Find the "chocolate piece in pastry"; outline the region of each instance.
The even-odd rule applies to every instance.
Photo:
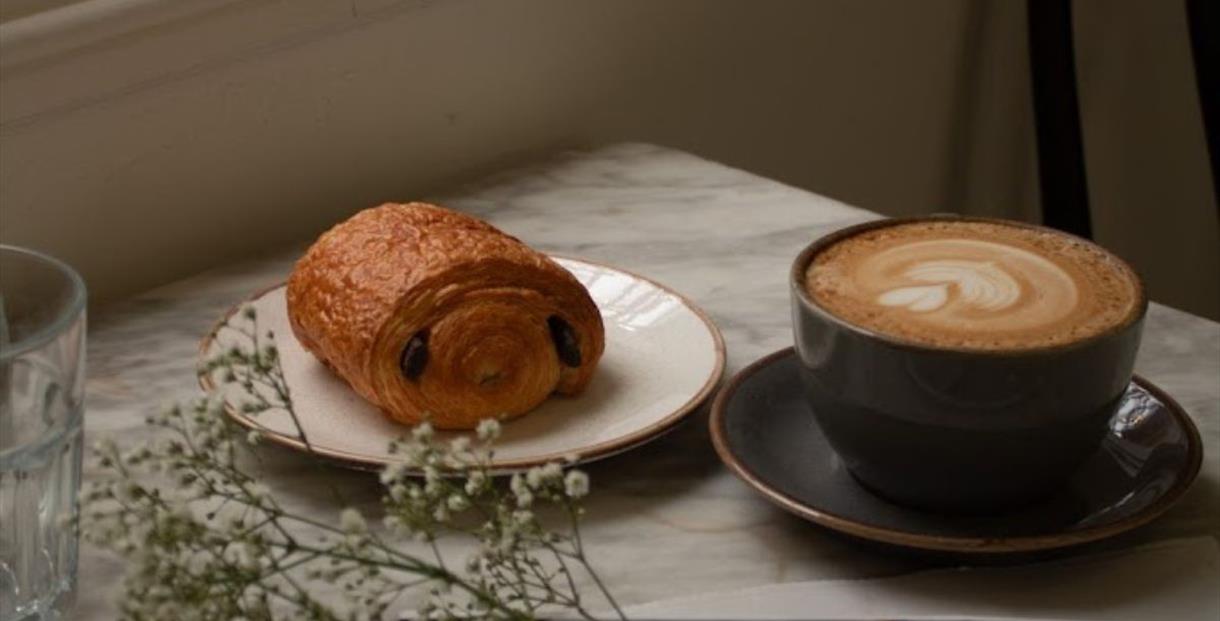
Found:
[[[387,204],[361,212],[323,234],[298,261],[287,285],[287,306],[292,329],[302,345],[344,379],[361,395],[400,422],[412,424],[426,419],[441,429],[473,428],[484,418],[511,418],[532,410],[552,393],[577,394],[588,384],[604,348],[604,329],[598,309],[583,286],[569,272],[544,255],[481,220],[427,203]]]

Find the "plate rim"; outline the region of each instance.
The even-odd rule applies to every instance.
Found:
[[[585,446],[575,450],[513,459],[497,460],[493,455],[490,466],[493,474],[510,474],[558,460],[567,461],[566,457],[575,454],[577,458],[573,464],[587,463],[610,457],[636,448],[670,431],[708,400],[722,380],[726,363],[726,345],[720,330],[709,314],[685,295],[653,279],[607,263],[564,254],[546,253],[549,258],[584,264],[617,272],[650,284],[673,296],[699,319],[712,338],[715,360],[711,371],[698,391],[673,411],[656,421],[621,437]],[[229,419],[248,429],[262,431],[264,439],[282,446],[314,455],[343,466],[360,470],[378,471],[392,462],[377,457],[343,450],[314,446],[310,449],[300,439],[272,430],[241,413],[226,400],[222,407]],[[198,359],[203,362],[219,331],[229,319],[247,304],[287,285],[286,279],[259,289],[228,308],[201,339],[198,348]],[[218,389],[211,376],[201,370],[197,374],[198,384],[205,393],[212,394]]]
[[[788,356],[795,356],[795,348],[790,346],[761,357],[735,374],[716,396],[712,404],[709,423],[713,446],[718,456],[731,472],[772,503],[791,513],[829,529],[864,539],[909,548],[933,551],[972,554],[1005,554],[1035,552],[1070,547],[1109,538],[1133,530],[1158,518],[1181,499],[1197,478],[1202,465],[1203,449],[1199,430],[1191,418],[1175,399],[1150,381],[1137,374],[1131,380],[1163,403],[1186,433],[1188,450],[1186,462],[1174,484],[1144,509],[1111,523],[1055,534],[1006,537],[965,537],[927,534],[873,525],[812,506],[789,495],[754,472],[731,450],[725,426],[727,406],[740,387],[762,369]]]

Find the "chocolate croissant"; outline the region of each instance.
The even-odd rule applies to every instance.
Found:
[[[361,212],[323,234],[296,264],[287,286],[287,309],[292,329],[301,344],[345,380],[356,392],[396,420],[410,425],[425,420],[443,429],[470,429],[486,418],[504,419],[519,416],[536,407],[552,393],[577,394],[588,384],[604,349],[604,329],[598,309],[581,283],[553,260],[481,220],[427,203],[384,204]]]

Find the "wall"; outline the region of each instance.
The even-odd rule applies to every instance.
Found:
[[[1143,274],[1154,298],[1214,319],[1220,319],[1220,220],[1211,179],[1186,22],[1185,2],[1148,3],[1141,0],[1077,0],[1078,73],[1089,185],[1096,239],[1130,260]]]
[[[746,2],[727,0],[649,2],[317,0],[94,0],[0,24],[0,240],[45,248],[82,268],[97,300],[110,299],[214,265],[309,237],[350,212],[382,200],[414,197],[561,148],[624,140],[652,141],[692,151],[888,214],[952,210],[1037,217],[1020,3],[938,0],[927,2]],[[1179,293],[1182,284],[1142,265],[1158,298],[1202,312],[1220,312]],[[1197,186],[1188,183],[1179,199],[1199,205]],[[1152,263],[1138,244],[1119,250]]]

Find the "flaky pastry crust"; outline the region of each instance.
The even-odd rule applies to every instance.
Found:
[[[345,380],[356,392],[396,420],[410,425],[426,419],[440,429],[469,429],[485,418],[512,419],[536,407],[552,393],[577,394],[588,384],[604,349],[604,329],[599,311],[580,281],[551,259],[479,219],[425,203],[387,204],[360,212],[324,233],[296,264],[287,287],[287,307],[292,330],[303,346]]]

